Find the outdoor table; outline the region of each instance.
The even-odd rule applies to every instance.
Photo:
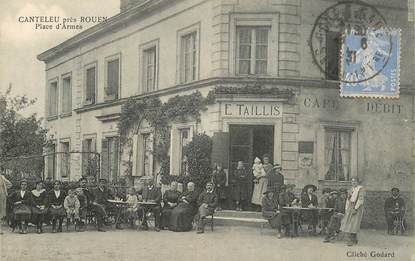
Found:
[[[324,220],[324,216],[323,214],[331,210],[333,210],[333,208],[317,208],[319,207],[314,208],[294,207],[283,207],[282,209],[286,210],[290,215],[291,217],[291,224],[290,233],[291,237],[294,237],[294,228],[299,226],[300,217],[299,219],[301,213],[307,211],[315,211],[318,213],[319,223],[321,219],[322,225],[323,228]]]
[[[128,203],[124,201],[120,200],[112,200],[108,199],[107,202],[114,205],[116,210],[115,224],[118,225],[124,209],[126,208]]]
[[[159,204],[153,201],[139,201],[137,204],[142,206],[143,212],[143,220],[145,219],[148,212],[151,206],[156,206]]]

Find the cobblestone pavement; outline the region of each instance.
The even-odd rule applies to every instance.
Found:
[[[273,231],[265,230],[261,233],[258,228],[238,227],[218,227],[212,232],[208,231],[200,236],[193,231],[179,233],[167,231],[155,232],[156,231],[114,230],[103,233],[91,230],[83,233],[71,232],[54,234],[48,233],[40,235],[33,233],[25,235],[8,232],[1,235],[1,261],[22,260],[26,261],[35,260],[97,260],[101,261],[136,260],[162,260],[166,261],[175,260],[213,260],[218,261],[235,260],[239,261],[270,260],[299,260],[304,261],[327,260],[415,260],[411,255],[415,252],[415,238],[411,236],[387,236],[383,231],[363,230],[359,236],[359,245],[351,248],[347,247],[343,241],[331,243],[322,243],[322,237],[303,237],[278,239]],[[392,253],[394,257],[384,258],[371,257],[371,253]],[[368,257],[346,257],[360,254]]]

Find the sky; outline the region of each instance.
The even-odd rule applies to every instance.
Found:
[[[80,23],[80,16],[105,16],[109,18],[119,12],[119,0],[9,0],[0,0],[0,92],[4,93],[11,84],[12,88],[12,95],[26,95],[30,98],[37,99],[36,104],[22,114],[29,114],[34,112],[43,117],[44,111],[45,66],[43,62],[37,60],[36,56],[46,50],[53,47],[89,27],[94,25],[94,23]],[[76,24],[82,24],[83,30],[49,30],[35,29],[36,23],[27,23],[19,22],[19,17],[24,16],[60,16],[62,20],[65,17],[73,17],[79,20]]]

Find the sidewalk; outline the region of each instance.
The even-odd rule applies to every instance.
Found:
[[[103,233],[91,231],[80,233],[74,232],[53,234],[47,233],[40,235],[33,233],[22,235],[8,232],[0,236],[1,261],[24,260],[98,260],[102,261],[135,260],[162,260],[166,261],[175,260],[209,260],[220,261],[235,260],[239,261],[270,260],[316,261],[327,260],[411,260],[411,254],[414,253],[415,238],[407,236],[387,236],[384,231],[362,230],[359,236],[359,245],[351,248],[347,247],[344,242],[323,243],[321,237],[302,237],[277,239],[274,231],[267,229],[261,234],[259,228],[245,227],[224,227],[218,226],[213,233],[208,230],[205,234],[199,235],[193,231],[179,233],[167,231],[162,231],[158,233],[153,231],[113,230]],[[372,251],[376,253],[389,253],[393,257],[383,258],[370,257]],[[367,257],[352,257],[366,253]]]

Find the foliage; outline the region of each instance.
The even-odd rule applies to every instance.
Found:
[[[47,130],[41,127],[41,120],[37,118],[36,113],[25,117],[21,115],[22,110],[26,109],[35,103],[35,100],[30,100],[25,96],[12,96],[10,87],[4,94],[0,92],[0,171],[5,172],[9,177],[15,175],[21,177],[22,173],[35,173],[40,176],[43,166],[43,161],[34,159],[29,160],[24,156],[35,155],[42,155],[44,146],[46,145],[46,134]],[[23,160],[18,159],[23,157]]]

